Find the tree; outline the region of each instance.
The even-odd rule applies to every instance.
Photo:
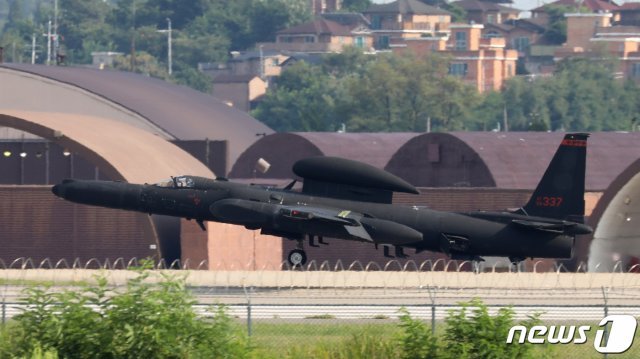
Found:
[[[7,22],[4,24],[0,38],[0,46],[4,46],[4,57],[6,62],[26,62],[30,57],[32,35],[37,33],[39,37],[40,32],[31,20],[25,16],[25,2],[22,0],[13,0],[8,8]]]
[[[552,44],[560,45],[566,42],[567,32],[567,24],[565,14],[579,12],[585,8],[576,8],[575,6],[571,6],[555,4],[549,4],[543,7],[549,18],[549,22],[544,34],[545,39]]]
[[[342,8],[347,11],[354,12],[361,12],[367,9],[371,6],[372,2],[371,0],[344,0],[342,4]]]
[[[444,0],[419,0],[428,5],[436,7],[441,8],[451,13],[451,22],[466,22],[466,18],[467,14],[465,9],[458,5],[448,1]]]
[[[352,131],[365,131],[370,132],[399,130],[401,94],[403,86],[405,86],[406,78],[398,74],[393,62],[394,56],[380,56],[368,66],[362,76],[355,78],[348,84],[353,97],[353,113],[347,124],[347,130]]]
[[[335,106],[333,92],[334,87],[329,77],[323,74],[318,66],[309,65],[305,61],[300,61],[284,71],[276,83],[275,88],[267,94],[264,100],[253,113],[254,116],[272,128],[278,131],[334,131],[338,128],[333,113]]]
[[[111,10],[110,6],[101,0],[60,0],[60,9],[58,34],[60,34],[60,44],[66,48],[66,54],[69,62],[80,63],[89,63],[91,60],[91,52],[110,48],[112,43],[112,28],[104,22]]]

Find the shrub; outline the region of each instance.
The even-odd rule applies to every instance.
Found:
[[[400,310],[401,314],[399,317],[400,321],[399,327],[403,330],[400,336],[398,345],[401,349],[401,358],[406,359],[436,358],[438,354],[438,346],[436,338],[432,333],[431,328],[428,328],[423,321],[411,318],[405,307]]]
[[[25,311],[14,318],[11,329],[4,331],[3,346],[0,355],[4,357],[36,357],[41,353],[55,353],[62,358],[238,358],[250,357],[251,352],[247,339],[233,324],[223,307],[211,308],[208,317],[198,316],[194,309],[195,300],[187,288],[184,278],[165,276],[157,283],[151,283],[147,280],[151,274],[147,271],[141,271],[137,277],[129,281],[124,292],[113,292],[108,289],[106,278],[97,278],[97,284],[84,286],[78,290],[67,290],[59,292],[36,288],[25,289]]]
[[[529,344],[519,345],[507,344],[506,340],[510,328],[515,325],[523,325],[529,329],[540,322],[538,313],[529,317],[529,319],[518,323],[514,322],[514,311],[510,308],[500,308],[495,316],[489,315],[488,308],[482,301],[476,299],[469,302],[460,303],[462,307],[458,310],[451,310],[445,320],[446,326],[444,337],[444,345],[447,349],[444,354],[448,357],[457,359],[466,358],[525,358],[535,356],[532,352],[533,346]]]

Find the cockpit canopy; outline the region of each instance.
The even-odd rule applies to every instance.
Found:
[[[195,182],[191,176],[179,176],[177,177],[173,177],[169,179],[166,179],[154,184],[154,185],[158,187],[175,188],[195,188]]]

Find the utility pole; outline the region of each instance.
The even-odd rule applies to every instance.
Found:
[[[48,29],[47,33],[42,35],[47,36],[47,56],[46,65],[49,66],[51,62],[51,54],[52,46],[51,46],[52,24],[51,20],[49,20],[48,23]]]
[[[168,74],[171,75],[172,73],[172,26],[171,19],[167,17],[168,27]]]
[[[31,63],[32,65],[35,64],[36,54],[36,35],[34,32],[32,35],[31,58]]]
[[[157,32],[162,33],[167,33],[167,42],[168,50],[167,54],[168,72],[169,75],[172,75],[172,25],[171,20],[170,18],[166,18],[167,22],[167,30],[157,30]]]
[[[265,77],[265,68],[263,46],[265,45],[261,45],[259,46],[260,66],[260,77],[263,81]]]
[[[54,13],[53,34],[53,42],[54,40],[53,49],[53,58],[56,59],[56,63],[58,60],[58,52],[59,48],[58,33],[58,0],[54,0]]]
[[[131,45],[130,66],[130,70],[131,72],[135,72],[136,63],[135,56],[135,52],[136,52],[135,48],[136,26],[135,22],[136,12],[136,0],[132,0],[132,8],[131,31]]]

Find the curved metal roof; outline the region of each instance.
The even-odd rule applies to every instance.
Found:
[[[378,168],[384,168],[391,157],[403,144],[416,135],[415,133],[346,133],[324,132],[298,132],[296,133],[278,133],[263,137],[241,154],[230,172],[229,177],[234,178],[249,178],[253,177],[270,178],[294,178],[292,167],[296,161],[307,157],[324,156],[340,157],[360,161]],[[272,165],[266,174],[254,173],[254,167],[256,162],[259,158],[263,158]]]
[[[638,244],[640,240],[640,228],[637,223],[640,218],[640,158],[630,165],[621,173],[616,175],[615,179],[603,194],[589,219],[589,224],[595,229],[589,251],[589,271],[611,271],[616,261],[616,256],[621,260],[626,260],[624,256],[631,256],[640,257],[640,248]],[[588,248],[577,248],[584,255]],[[596,268],[597,264],[601,266]]]
[[[178,174],[189,174],[207,177],[214,177],[213,173],[202,163],[178,147],[153,134],[124,123],[102,118],[74,114],[33,112],[14,110],[0,110],[0,125],[19,129],[53,141],[79,154],[87,160],[97,165],[112,178],[136,183],[153,182]]]
[[[155,182],[173,175],[186,173],[206,177],[214,177],[213,173],[203,164],[183,150],[162,138],[144,130],[122,122],[98,117],[65,113],[33,112],[2,109],[0,113],[0,125],[22,130],[50,140],[78,154],[86,160],[96,165],[112,179],[119,179],[134,183]],[[159,256],[172,260],[179,258],[180,249],[175,234],[180,232],[178,219],[162,216],[149,216],[137,213],[131,215],[145,218],[140,222],[145,224],[144,232],[150,234],[158,245],[157,250]]]
[[[502,188],[518,188],[522,189],[535,188],[556,151],[565,133],[555,132],[551,133],[539,132],[509,132],[503,133],[481,132],[454,132],[450,134],[461,139],[477,152],[490,170],[496,182],[496,186]],[[589,137],[587,151],[586,182],[585,186],[588,191],[603,191],[632,163],[640,157],[640,133],[606,132],[595,132]]]
[[[255,141],[257,133],[273,133],[270,128],[241,111],[230,107],[214,97],[183,86],[174,85],[161,80],[128,72],[92,69],[88,68],[11,64],[6,64],[2,67],[33,74],[82,88],[96,95],[103,97],[140,115],[179,140],[199,140],[207,138],[214,140],[228,140],[230,164],[234,162],[238,155]]]
[[[390,172],[397,174],[414,185],[425,186],[421,178],[409,178],[414,171],[410,173],[399,173],[397,163],[411,161],[422,166],[431,166],[431,171],[444,171],[444,166],[435,159],[431,165],[426,158],[433,155],[429,151],[438,151],[437,157],[454,156],[460,157],[457,162],[449,164],[452,170],[467,166],[466,175],[473,186],[473,179],[479,176],[490,176],[482,183],[500,188],[511,189],[534,189],[537,185],[565,134],[558,132],[452,132],[450,133],[430,133],[417,136],[399,149],[387,167]],[[587,153],[586,186],[587,191],[602,191],[609,187],[613,180],[633,162],[640,157],[640,133],[602,132],[594,132],[589,139]],[[430,147],[431,143],[439,147]]]

